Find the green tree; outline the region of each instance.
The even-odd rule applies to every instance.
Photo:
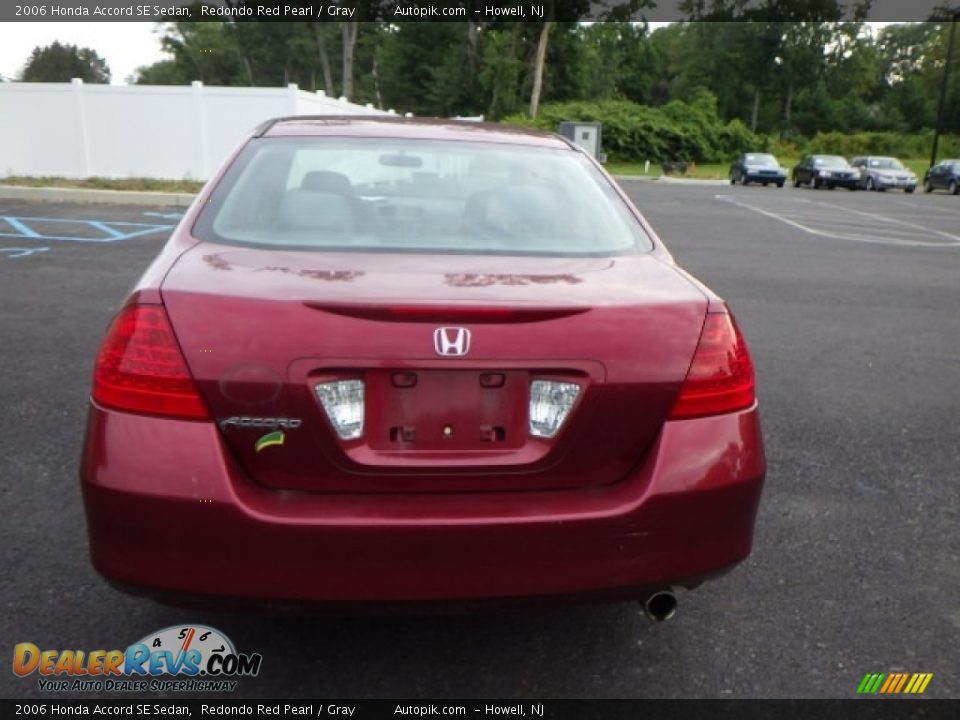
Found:
[[[376,54],[377,67],[383,101],[388,106],[421,115],[469,115],[482,113],[484,109],[482,99],[476,93],[476,80],[473,73],[476,62],[471,63],[469,56],[471,27],[469,23],[425,23],[409,22],[388,26],[383,32]]]
[[[288,83],[418,115],[485,115],[492,120],[521,113],[536,115],[543,102],[582,112],[584,102],[628,101],[658,108],[677,100],[696,108],[707,91],[713,98],[719,128],[736,120],[757,133],[778,134],[782,140],[800,143],[820,132],[872,130],[916,133],[932,127],[945,65],[947,23],[895,24],[874,33],[854,14],[855,22],[844,22],[844,8],[835,0],[685,0],[691,20],[672,24],[653,32],[626,11],[649,4],[648,0],[627,0],[602,22],[576,23],[583,0],[552,0],[553,15],[528,22],[466,20],[461,23],[392,22],[383,0],[339,0],[340,5],[356,7],[359,21],[298,23],[241,21],[161,24],[157,29],[169,58],[137,72],[139,83],[182,84],[197,79],[212,85],[280,86]],[[945,117],[950,132],[960,129],[960,68],[954,68]],[[743,126],[728,131],[739,137]]]
[[[106,84],[110,82],[111,74],[106,61],[90,48],[79,48],[74,45],[65,45],[55,41],[51,45],[44,47],[36,47],[32,52],[21,75],[21,80],[25,82],[68,82],[74,78],[80,78],[89,83]]]
[[[149,66],[138,68],[135,80],[136,84],[184,85],[197,79],[208,85],[249,85],[249,75],[245,68],[236,35],[226,28],[227,23],[215,22],[173,22],[157,24],[156,31],[160,38],[161,48],[171,57]]]
[[[190,82],[189,75],[185,74],[179,64],[174,59],[160,60],[148,66],[139,66],[129,80],[132,84],[151,85],[184,85]]]
[[[482,32],[481,68],[478,80],[488,99],[485,113],[489,118],[494,119],[519,111],[524,69],[523,44],[523,29],[521,23],[512,23],[505,27],[487,28]]]
[[[579,98],[604,99],[625,98],[639,102],[650,102],[658,66],[652,43],[647,40],[646,25],[637,23],[609,21],[582,26],[577,34],[581,50],[579,59],[582,75],[581,85],[583,89]]]

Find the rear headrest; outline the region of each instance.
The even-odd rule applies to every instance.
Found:
[[[303,231],[320,231],[351,232],[354,227],[353,207],[349,199],[339,193],[293,189],[286,192],[280,206],[278,220],[280,226],[287,229]]]
[[[476,193],[468,198],[464,212],[464,219],[469,223],[474,223],[485,229],[495,231],[509,236],[517,233],[545,237],[554,232],[564,221],[559,216],[565,209],[553,196],[549,188],[528,184],[504,185],[496,189]]]
[[[303,178],[300,186],[301,190],[329,192],[347,196],[354,196],[354,189],[347,176],[341,173],[329,171],[313,171],[307,173]]]

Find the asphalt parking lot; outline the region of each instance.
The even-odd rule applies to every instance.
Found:
[[[769,468],[752,557],[732,574],[681,597],[675,621],[652,625],[633,604],[483,611],[472,615],[347,618],[237,615],[174,609],[121,595],[102,582],[87,562],[85,528],[76,475],[92,361],[105,326],[124,294],[162,245],[178,213],[142,208],[0,202],[0,356],[2,363],[0,578],[0,651],[11,654],[13,643],[32,642],[43,648],[120,648],[162,627],[195,621],[222,629],[242,651],[264,654],[260,676],[240,682],[240,697],[615,698],[646,697],[852,697],[865,672],[932,672],[927,697],[960,697],[960,477],[960,197],[628,181],[625,186],[682,264],[728,299],[751,346],[757,369]],[[0,697],[42,697],[35,677],[19,678],[0,670]]]

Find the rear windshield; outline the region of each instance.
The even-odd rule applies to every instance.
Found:
[[[192,231],[198,238],[222,243],[323,250],[584,256],[630,253],[652,249],[652,243],[607,180],[579,152],[486,143],[360,138],[256,138],[247,145],[215,190]]]
[[[838,156],[818,156],[813,159],[814,165],[818,167],[829,167],[844,168],[849,167],[849,165],[845,158]]]
[[[745,157],[745,162],[753,165],[777,167],[779,166],[774,156],[767,154],[747,154]]]
[[[901,162],[894,158],[871,158],[869,161],[869,167],[883,169],[905,169]]]

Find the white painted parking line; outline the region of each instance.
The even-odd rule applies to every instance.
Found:
[[[927,240],[929,232],[887,225],[870,224],[860,220],[850,220],[833,215],[819,214],[815,217],[800,214],[780,213],[783,217],[793,220],[803,225],[835,235],[839,233],[846,235],[854,235],[858,238],[887,238],[920,242]]]
[[[953,209],[945,208],[929,203],[922,205],[900,200],[902,201],[895,201],[902,205],[910,207],[918,211],[918,213],[923,214],[929,211],[933,211],[951,215],[960,216],[960,209]]]
[[[798,213],[796,209],[776,211],[759,206],[728,195],[718,194],[715,198],[766,216],[795,228],[807,234],[834,239],[885,245],[929,247],[960,247],[960,236],[913,223],[829,203],[797,198],[796,202],[807,203],[808,207],[815,205],[833,209],[837,214],[807,213]],[[861,221],[855,224],[856,232],[851,232],[849,219],[851,215],[863,216],[873,222]],[[943,237],[942,241],[924,240],[932,235]],[[885,236],[892,231],[896,232],[896,236]],[[920,236],[916,240],[912,236]]]
[[[946,238],[952,242],[948,244],[960,244],[960,236],[950,233],[896,218],[892,218],[873,212],[868,212],[824,202],[818,200],[817,204],[836,209],[840,211],[854,214],[869,218],[873,220],[901,226],[934,234]]]

